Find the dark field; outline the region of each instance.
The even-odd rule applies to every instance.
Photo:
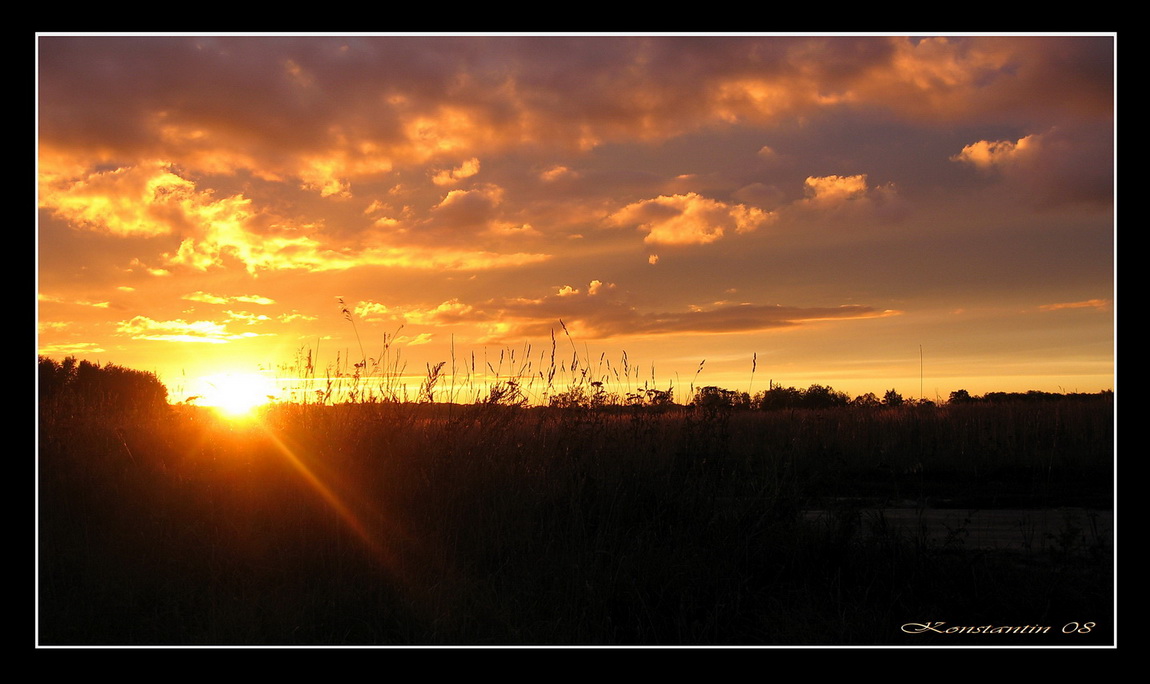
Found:
[[[38,639],[40,645],[696,645],[1106,646],[1115,643],[1113,537],[1088,511],[1113,511],[1114,407],[1110,393],[1070,399],[961,405],[766,411],[692,407],[520,408],[489,404],[459,405],[400,403],[273,406],[256,422],[226,422],[207,409],[180,406],[154,412],[42,406],[39,438]],[[1031,530],[1030,543],[1000,549],[974,543],[961,522],[944,529],[887,524],[882,512],[928,512],[1058,508],[1086,511],[1052,532]],[[979,633],[945,633],[948,627],[981,628]]]

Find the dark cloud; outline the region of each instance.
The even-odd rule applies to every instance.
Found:
[[[856,305],[829,307],[804,307],[743,304],[731,304],[669,312],[644,312],[611,293],[615,285],[593,281],[586,287],[563,286],[554,294],[538,299],[504,299],[473,306],[454,300],[414,317],[438,325],[466,322],[495,323],[493,339],[514,339],[526,337],[547,337],[561,319],[572,333],[584,338],[597,339],[637,336],[674,335],[688,333],[735,333],[794,327],[818,321],[861,319],[897,315],[901,312]]]
[[[743,304],[699,311],[650,313],[639,314],[632,311],[630,316],[591,315],[581,321],[587,326],[583,333],[596,337],[609,337],[633,335],[659,335],[689,333],[723,333],[746,332],[796,326],[820,320],[844,320],[894,315],[898,312],[877,310],[872,307],[850,305],[832,308],[807,308]]]
[[[349,156],[380,154],[401,161],[411,153],[412,121],[424,117],[442,122],[444,105],[467,120],[468,144],[494,149],[523,144],[579,148],[620,139],[666,139],[721,120],[763,122],[843,106],[931,112],[927,98],[890,99],[889,95],[938,86],[952,95],[935,104],[956,103],[967,109],[1011,107],[1027,115],[1049,116],[1052,111],[1107,113],[1109,86],[1106,39],[952,38],[931,43],[879,37],[187,37],[42,36],[39,44],[41,138],[53,144],[127,151],[176,149],[210,144],[258,154],[265,164],[281,155],[318,153],[344,142]],[[357,151],[354,143],[367,138],[381,147],[375,152]],[[950,114],[932,110],[942,120]]]

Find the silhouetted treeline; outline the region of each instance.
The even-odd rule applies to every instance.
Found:
[[[67,404],[78,407],[98,407],[116,410],[152,410],[167,407],[167,389],[154,373],[135,370],[108,363],[104,365],[69,357],[60,362],[40,355],[38,364],[39,398],[41,407]]]
[[[689,405],[710,409],[723,408],[765,410],[828,409],[856,406],[897,406],[903,403],[902,397],[892,390],[881,401],[872,392],[853,399],[847,394],[836,390],[829,386],[814,384],[805,389],[772,385],[770,389],[759,392],[752,396],[748,393],[708,386],[697,390]]]
[[[806,389],[778,386],[756,393],[753,397],[748,393],[708,386],[697,390],[689,405],[710,409],[720,408],[769,410],[828,409],[848,407],[866,408],[933,407],[935,402],[923,399],[905,399],[894,389],[887,390],[881,398],[873,393],[867,393],[851,398],[848,394],[835,390],[831,387],[815,384]],[[951,393],[946,405],[954,405],[978,403],[997,404],[1024,402],[1084,400],[1113,400],[1113,391],[1108,390],[1097,393],[1055,393],[1032,390],[1027,392],[992,392],[976,397],[963,389]]]
[[[1032,390],[1025,392],[991,392],[981,396],[972,396],[965,390],[958,390],[950,394],[948,404],[977,403],[992,403],[1033,402],[1057,400],[1096,400],[1101,399],[1113,401],[1113,390],[1105,390],[1098,393],[1055,393]]]

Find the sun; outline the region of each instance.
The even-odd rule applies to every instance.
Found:
[[[215,407],[221,413],[230,417],[244,417],[250,415],[253,410],[274,400],[277,390],[274,382],[265,376],[255,373],[220,373],[199,378],[195,385],[196,405]]]

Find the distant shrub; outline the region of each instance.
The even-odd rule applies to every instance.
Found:
[[[881,401],[872,391],[858,396],[851,400],[850,405],[855,407],[870,408],[875,408],[882,405]]]
[[[730,408],[746,409],[750,407],[751,399],[748,393],[725,389],[714,386],[707,386],[698,389],[691,403],[696,406],[709,409]]]
[[[850,400],[849,396],[844,393],[835,391],[831,386],[823,386],[815,384],[811,386],[803,392],[802,406],[805,408],[820,409],[844,407],[848,405]]]
[[[948,404],[961,404],[970,403],[974,400],[967,390],[963,389],[952,392],[949,396]]]
[[[848,406],[852,401],[846,393],[836,391],[832,387],[814,384],[805,390],[800,390],[793,387],[787,387],[775,386],[768,390],[757,394],[752,402],[753,406],[762,410],[801,409],[823,409],[843,407]]]
[[[772,386],[771,389],[756,394],[753,405],[762,410],[778,410],[799,408],[802,404],[803,392],[793,387]]]
[[[106,408],[114,410],[153,410],[167,406],[167,389],[153,373],[135,370],[111,364],[101,365],[84,360],[77,361],[74,357],[67,357],[60,363],[48,357],[40,356],[38,360],[38,379],[41,408],[66,404],[73,407]]]

